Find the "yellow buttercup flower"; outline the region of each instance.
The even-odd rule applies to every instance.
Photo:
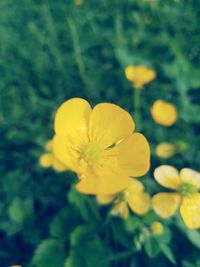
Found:
[[[180,209],[180,213],[187,227],[191,229],[195,229],[200,228],[200,192],[199,194],[200,186],[200,173],[188,168],[183,168],[179,173],[176,168],[167,165],[163,165],[155,169],[154,176],[157,182],[163,186],[176,191],[174,192],[159,193],[153,196],[152,201],[153,209],[160,217],[164,218],[168,218],[174,215],[179,207]]]
[[[109,204],[113,202],[114,205],[111,211],[111,215],[119,216],[125,219],[127,219],[129,214],[129,208],[135,213],[138,215],[142,215],[146,213],[149,210],[151,201],[149,195],[145,192],[144,191],[144,187],[142,183],[135,179],[132,179],[132,181],[130,185],[122,192],[117,195],[97,195],[97,200],[100,204],[104,205]]]
[[[41,167],[46,168],[52,167],[55,171],[60,172],[66,171],[67,170],[66,166],[61,163],[55,156],[53,152],[53,142],[54,141],[50,140],[45,144],[45,148],[47,152],[47,153],[42,154],[39,159],[39,163]]]
[[[156,75],[156,73],[153,69],[140,65],[142,66],[127,66],[125,70],[125,75],[128,80],[132,82],[133,82],[133,84],[136,89],[140,89],[143,88],[144,85],[150,82],[155,79]]]
[[[175,106],[175,105],[172,104],[159,99],[160,100],[155,101],[151,109],[151,114],[155,122],[164,126],[170,126],[174,124],[176,122],[177,118],[177,110]]]
[[[102,103],[95,106],[93,111],[86,100],[79,98],[73,98],[63,103],[56,113],[55,120],[55,135],[53,143],[54,152],[57,158],[70,170],[76,172],[80,180],[77,186],[77,190],[82,193],[89,194],[114,194],[123,190],[132,182],[131,175],[136,177],[144,175],[148,171],[150,163],[150,151],[148,142],[142,134],[138,133],[133,133],[134,127],[134,122],[129,113],[116,105],[108,103]]]
[[[176,148],[175,145],[171,144],[172,143],[163,142],[156,146],[156,152],[157,156],[161,157],[162,158],[169,158],[173,156],[176,152]]]
[[[153,234],[157,235],[161,235],[163,233],[164,229],[163,224],[157,221],[156,221],[152,223],[151,226],[151,230]]]

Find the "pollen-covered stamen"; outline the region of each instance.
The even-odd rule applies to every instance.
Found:
[[[95,143],[91,143],[87,145],[83,153],[83,159],[90,165],[97,163],[100,163],[102,161],[104,154],[104,149],[97,144]]]
[[[179,188],[179,191],[182,196],[189,197],[197,193],[198,191],[198,190],[197,186],[196,186],[192,184],[187,183],[183,183]]]

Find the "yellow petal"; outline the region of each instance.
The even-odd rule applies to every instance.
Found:
[[[168,218],[174,215],[175,214],[180,203],[180,197],[178,193],[159,193],[155,195],[154,195],[152,199],[152,205],[154,210],[160,217],[164,218]]]
[[[161,235],[163,233],[164,229],[164,228],[163,224],[157,221],[154,221],[151,225],[151,230],[153,234],[157,235]]]
[[[185,197],[183,199],[180,208],[180,212],[183,219],[187,227],[191,229],[196,229],[200,228],[200,194],[198,193],[189,198]]]
[[[131,184],[127,187],[129,188],[126,188],[124,193],[126,197],[127,196],[131,194],[142,192],[144,191],[144,187],[142,183],[136,179],[132,178]]]
[[[39,159],[39,163],[41,167],[46,168],[47,168],[51,167],[53,160],[52,154],[48,153],[44,153],[46,154],[41,155]]]
[[[77,146],[76,148],[76,143],[73,143],[77,140],[71,140],[71,142],[70,143],[70,139],[61,135],[55,135],[53,141],[53,152],[56,158],[68,169],[72,171],[78,172],[79,166],[79,154]],[[80,143],[78,139],[77,141],[77,145],[81,144]]]
[[[174,189],[178,189],[178,188],[181,184],[181,180],[179,176],[179,174],[176,168],[173,167],[168,165],[162,165],[155,169],[154,174],[155,180],[161,185],[167,188]]]
[[[170,126],[174,124],[176,122],[177,118],[177,111],[175,105],[166,102],[162,100],[159,100],[155,101],[151,109],[151,114],[155,122],[156,122],[159,124],[166,126]]]
[[[119,152],[119,167],[126,172],[127,175],[131,176],[135,176],[135,177],[144,175],[149,169],[150,165],[150,150],[149,145],[146,139],[143,135],[138,133],[134,133],[129,137],[122,141],[122,142],[118,144]]]
[[[52,164],[52,168],[57,172],[62,172],[67,170],[66,166],[63,164],[58,160],[54,157],[53,160]]]
[[[125,75],[128,80],[133,82],[135,78],[135,67],[133,66],[127,66],[125,69]]]
[[[109,204],[114,200],[115,196],[116,195],[97,195],[96,198],[98,203],[102,205],[106,205]]]
[[[103,171],[103,169],[97,173],[95,173],[90,170],[87,171],[81,175],[80,180],[76,187],[79,192],[86,194],[93,194],[97,195],[106,194],[110,195],[115,194],[121,191],[122,191],[130,185],[132,179],[126,176],[118,171],[106,168]]]
[[[89,117],[91,112],[91,108],[89,104],[86,100],[79,98],[73,98],[63,103],[59,108],[56,113],[54,126],[56,134],[62,135],[67,136],[65,135],[69,135],[73,137],[80,133],[84,133],[87,132],[87,129]]]
[[[140,193],[136,193],[131,195],[130,194],[127,200],[128,204],[132,211],[139,215],[141,215],[145,214],[149,210],[151,202],[150,196],[147,193],[143,192],[138,192]]]
[[[53,147],[53,139],[50,139],[50,140],[46,142],[45,147],[46,151],[51,152]]]
[[[98,143],[106,148],[114,144],[120,140],[128,136],[133,132],[134,128],[134,122],[130,114],[118,106],[113,104],[107,103],[103,103],[95,106],[91,113],[89,125],[89,134],[90,140]]]
[[[127,219],[129,215],[129,212],[128,207],[125,201],[119,201],[121,202],[116,203],[114,207],[112,209],[110,213],[112,214],[110,215],[118,216],[123,217],[121,218]]]
[[[194,185],[198,188],[200,188],[200,173],[191,169],[187,168],[183,168],[180,172],[180,176],[181,180],[185,183],[188,183]]]

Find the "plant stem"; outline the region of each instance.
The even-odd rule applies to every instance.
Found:
[[[134,89],[133,96],[134,112],[134,118],[136,125],[137,132],[140,128],[140,92],[141,94],[140,89],[135,89],[134,87],[133,91]]]

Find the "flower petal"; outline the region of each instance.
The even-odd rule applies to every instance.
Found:
[[[81,140],[77,139],[77,143],[78,144],[74,143],[76,140],[71,140],[70,142],[70,139],[61,135],[55,135],[53,141],[53,153],[58,160],[68,169],[75,172],[78,172],[80,166],[79,165],[79,149],[78,145],[80,145],[80,141]]]
[[[135,177],[144,175],[149,169],[150,165],[150,150],[149,145],[146,139],[142,134],[138,133],[134,133],[129,137],[124,140],[120,143],[118,144],[119,152],[119,165],[120,169],[124,170],[127,175],[131,176],[135,176]]]
[[[119,172],[107,169],[105,170],[100,171],[97,173],[92,172],[94,171],[89,170],[85,172],[84,173],[80,178],[81,179],[79,183],[78,183],[76,187],[79,192],[86,194],[93,194],[97,195],[102,194],[111,194],[109,195],[115,194],[123,190],[128,187],[131,183],[132,179]]]
[[[114,199],[116,195],[97,195],[96,198],[98,203],[102,205],[107,205],[111,203]]]
[[[189,198],[185,197],[183,199],[180,208],[180,212],[183,219],[187,227],[191,229],[195,229],[200,228],[200,193],[198,193]]]
[[[133,132],[134,128],[134,122],[130,114],[118,106],[113,104],[107,103],[103,103],[95,106],[91,113],[89,125],[89,133],[90,141],[94,141],[100,144],[105,148],[106,148],[114,144],[118,141],[128,136]]]
[[[154,172],[154,177],[157,182],[161,185],[167,188],[173,189],[177,189],[181,184],[181,180],[179,176],[179,174],[176,168],[173,167],[168,165],[162,165],[158,167],[157,167]]]
[[[56,113],[54,126],[56,134],[63,135],[68,135],[73,136],[77,134],[78,133],[87,131],[87,127],[90,114],[91,110],[91,108],[89,104],[86,100],[79,98],[73,98],[63,103],[59,108]]]
[[[195,185],[196,186],[200,189],[200,173],[191,169],[187,168],[183,168],[180,172],[180,177],[183,182]]]
[[[154,211],[161,217],[164,218],[168,218],[174,215],[175,214],[180,202],[180,195],[177,193],[159,193],[155,195],[154,195],[152,199],[152,203]]]
[[[128,204],[132,211],[139,215],[143,215],[144,214],[149,210],[151,202],[150,196],[146,193],[144,192],[140,192],[140,193],[129,195],[129,196],[127,200]]]

